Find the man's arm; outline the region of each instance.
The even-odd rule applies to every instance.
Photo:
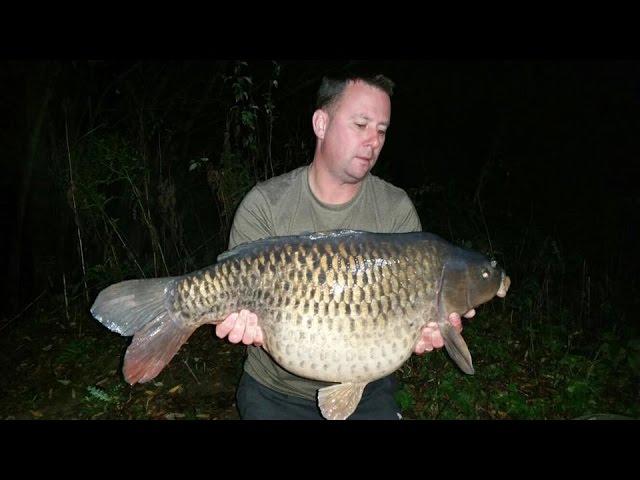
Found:
[[[396,233],[417,232],[422,231],[421,222],[414,205],[406,194],[398,204],[397,208],[393,215],[393,232]]]
[[[237,208],[231,228],[229,239],[229,250],[240,244],[257,240],[264,238],[275,236],[275,232],[270,208],[264,196],[261,192],[258,187],[254,187],[245,197]]]
[[[236,211],[230,233],[229,244],[229,250],[240,244],[264,238],[275,236],[269,206],[259,189],[254,187],[245,197]],[[258,316],[246,309],[239,312],[233,312],[222,322],[216,326],[216,335],[220,338],[228,337],[230,343],[237,343],[241,341],[246,345],[262,346],[263,342],[262,331],[258,325]]]

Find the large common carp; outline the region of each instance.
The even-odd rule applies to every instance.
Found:
[[[244,244],[222,254],[215,265],[183,276],[123,281],[104,289],[98,296],[91,310],[93,316],[111,330],[134,338],[125,355],[124,374],[127,383],[146,382],[156,377],[194,331],[205,323],[219,324],[230,313],[244,309],[256,312],[263,335],[263,348],[284,368],[301,377],[337,383],[318,390],[318,404],[323,417],[331,419],[345,419],[355,410],[368,383],[394,372],[409,358],[424,326],[433,320],[438,323],[447,352],[464,372],[474,374],[471,356],[463,338],[447,319],[451,312],[463,313],[493,298],[505,296],[511,282],[502,269],[479,253],[454,246],[436,235],[427,233],[381,234],[348,230],[337,230],[296,236],[275,237]]]

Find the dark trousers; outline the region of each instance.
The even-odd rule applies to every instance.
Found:
[[[323,418],[317,405],[317,401],[312,401],[274,391],[260,383],[244,372],[241,378],[237,392],[237,404],[240,416],[243,420],[322,420]],[[401,419],[399,406],[395,400],[394,395],[397,389],[397,380],[391,375],[375,381],[365,387],[361,401],[355,411],[348,419],[353,420],[396,420]]]

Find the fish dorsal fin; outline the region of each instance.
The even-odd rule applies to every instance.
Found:
[[[312,241],[320,239],[324,239],[339,238],[347,236],[351,236],[361,234],[369,234],[369,232],[354,230],[340,229],[342,230],[332,230],[316,232],[306,232],[299,235],[271,237],[249,242],[239,244],[232,249],[221,253],[217,258],[218,263],[229,259],[238,256],[276,244],[283,243],[298,243],[307,240]]]
[[[318,392],[318,404],[322,414],[326,419],[333,420],[343,420],[350,416],[356,409],[361,399],[363,391],[368,382],[362,383],[343,383],[322,388]]]

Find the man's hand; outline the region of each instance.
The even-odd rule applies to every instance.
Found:
[[[438,326],[436,322],[430,322],[423,328],[421,337],[416,344],[413,352],[419,355],[424,353],[426,351],[431,351],[435,348],[440,348],[444,346],[444,342]],[[460,332],[462,331],[462,323],[460,315],[454,312],[449,315],[449,320],[454,327]],[[472,318],[476,313],[474,309],[472,309],[463,315],[466,318]]]
[[[235,312],[231,314],[222,322],[216,326],[216,334],[220,339],[228,336],[228,340],[232,343],[239,343],[241,340],[243,344],[248,345],[261,346],[263,343],[263,334],[261,329],[257,323],[258,320],[257,315],[247,310],[242,310],[239,312]]]

